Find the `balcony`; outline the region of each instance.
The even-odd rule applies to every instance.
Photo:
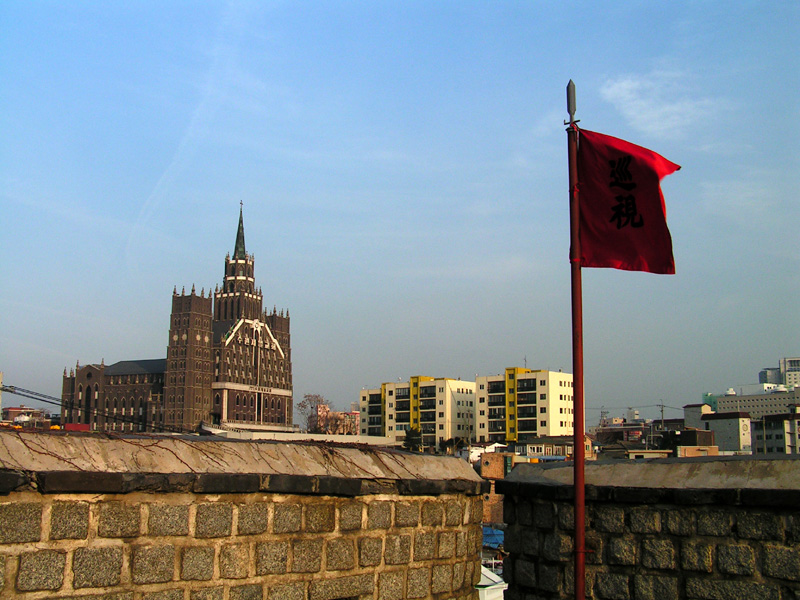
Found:
[[[517,397],[517,401],[519,405],[528,404],[535,404],[537,399],[536,393],[520,393]]]
[[[518,420],[518,427],[519,431],[531,431],[535,432],[537,429],[537,422],[536,418],[531,420]]]
[[[430,423],[436,421],[436,414],[434,410],[430,412],[426,412],[420,413],[420,423]]]
[[[378,405],[376,406],[372,405],[368,407],[368,415],[380,415],[382,412],[382,406]]]
[[[421,425],[421,433],[426,434],[435,434],[435,423],[425,423]]]
[[[396,410],[399,411],[406,411],[410,410],[410,403],[409,399],[404,401],[397,401],[396,404]]]
[[[506,428],[505,421],[495,421],[493,422],[489,422],[489,432],[505,432]]]
[[[505,406],[505,395],[489,395],[488,400],[488,406]]]
[[[395,419],[398,424],[405,423],[410,423],[410,415],[409,411],[404,413],[397,413]]]
[[[487,390],[489,394],[505,394],[505,381],[495,381],[493,382],[489,382]]]
[[[436,394],[436,390],[435,386],[427,386],[423,387],[420,387],[419,394],[419,398],[435,398]]]
[[[434,400],[426,400],[420,402],[420,410],[434,410],[436,407],[436,401]]]

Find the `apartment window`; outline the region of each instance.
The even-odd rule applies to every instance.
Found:
[[[481,410],[480,412],[480,416],[485,416],[485,410]]]
[[[442,418],[444,417],[444,412],[441,412],[441,410],[438,414],[439,417]]]
[[[540,420],[540,426],[542,427],[546,427],[546,421],[542,420],[541,422]]]
[[[540,380],[539,383],[541,386],[545,386],[546,384],[546,380]]]
[[[388,429],[389,431],[393,431],[393,427],[391,426],[389,426]]]
[[[438,426],[439,430],[443,430],[444,429],[444,425],[443,424],[439,424]]]
[[[546,407],[540,407],[540,412],[541,414],[545,414],[547,411]]]
[[[484,384],[481,384],[479,387],[479,389],[483,390],[484,388]]]
[[[540,396],[540,400],[546,400],[546,393],[541,393]]]

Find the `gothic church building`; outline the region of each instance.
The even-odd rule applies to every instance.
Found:
[[[261,289],[255,286],[254,257],[246,252],[242,211],[241,210],[233,255],[226,256],[223,283],[210,295],[173,291],[170,325],[166,359],[123,361],[107,366],[103,364],[78,365],[68,374],[64,372],[62,391],[62,423],[80,425],[91,430],[127,432],[196,432],[201,424],[242,429],[291,429],[293,401],[289,311],[263,311]]]

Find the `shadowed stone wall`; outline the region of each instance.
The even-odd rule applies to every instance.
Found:
[[[203,442],[180,439],[109,439],[93,436],[0,434],[0,578],[0,598],[88,598],[110,600],[291,600],[476,598],[473,585],[480,579],[482,482],[464,460],[358,448],[274,443]],[[293,472],[280,472],[288,464],[294,464]]]
[[[734,600],[752,598],[763,600],[794,600],[800,597],[800,459],[723,460],[693,459],[587,465],[586,516],[586,597],[601,600],[660,600],[675,599]],[[574,598],[573,559],[573,493],[570,468],[522,465],[496,487],[505,495],[506,549],[510,554],[505,563],[505,577],[509,584],[506,600]]]

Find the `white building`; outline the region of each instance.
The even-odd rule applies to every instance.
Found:
[[[709,430],[714,432],[715,443],[721,453],[743,453],[748,454],[752,453],[751,422],[750,415],[746,412],[716,412],[718,413],[705,414],[701,417],[705,430]]]
[[[760,419],[767,415],[783,414],[790,412],[789,406],[800,403],[800,388],[788,391],[779,386],[771,391],[765,393],[750,395],[725,395],[717,398],[717,412],[747,412],[755,419]]]
[[[423,447],[437,447],[442,442],[459,438],[468,441],[474,440],[475,406],[475,383],[456,379],[415,376],[404,382],[383,383],[380,388],[361,390],[359,401],[361,435],[385,436],[400,443],[405,439],[406,433],[411,428],[421,431]]]
[[[476,379],[476,417],[475,436],[478,442],[523,442],[528,439],[544,436],[569,436],[573,434],[573,376],[569,373],[513,367],[505,369],[505,373],[491,376],[481,376]]]

